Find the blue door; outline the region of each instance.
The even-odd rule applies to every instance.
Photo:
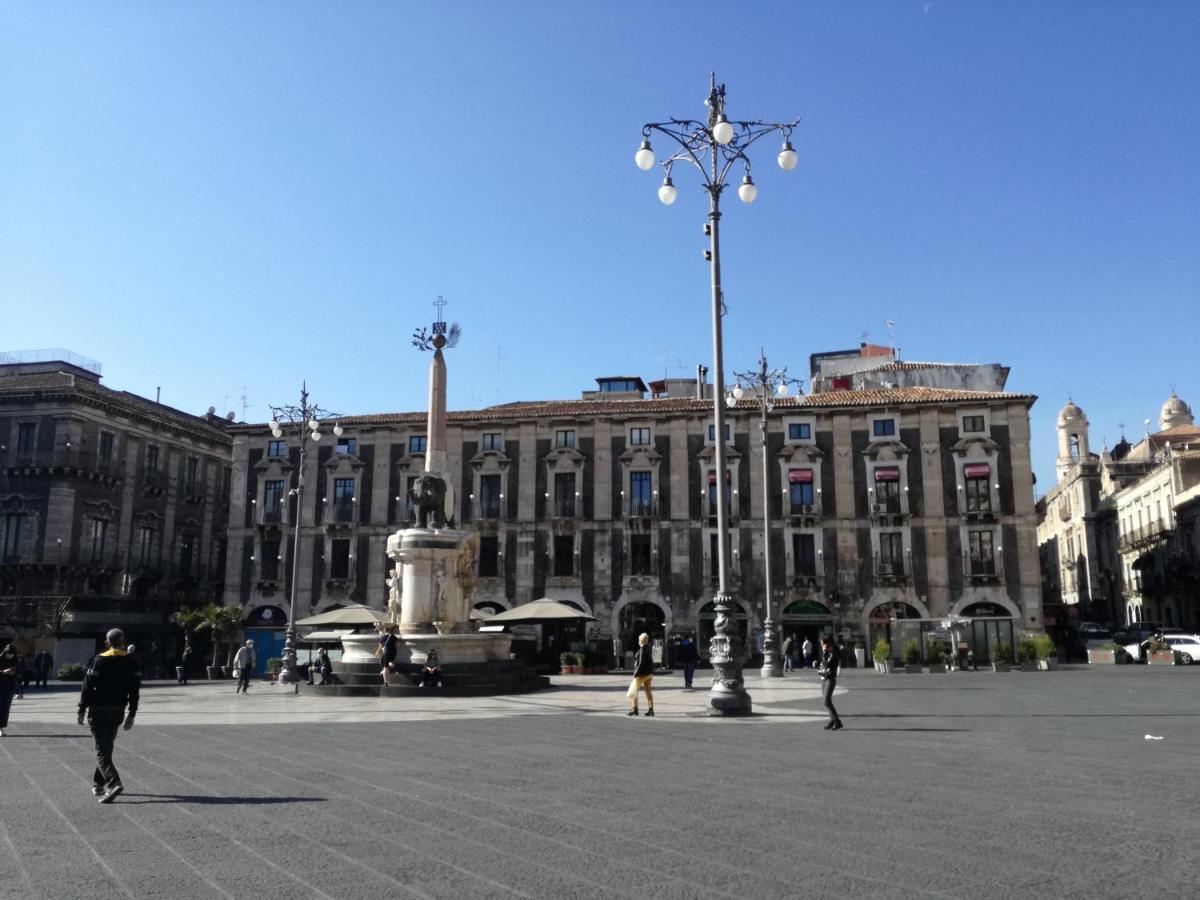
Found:
[[[281,657],[285,641],[285,632],[277,629],[247,629],[245,632],[247,640],[253,640],[256,652],[256,664],[254,674],[260,677],[265,675],[267,670],[267,659],[275,657]]]

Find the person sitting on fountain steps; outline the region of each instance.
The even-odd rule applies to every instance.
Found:
[[[638,638],[639,646],[635,659],[633,678],[627,692],[632,704],[626,715],[633,716],[639,715],[638,708],[638,695],[640,689],[645,689],[648,704],[647,717],[654,717],[653,697],[651,685],[654,668],[654,662],[648,633],[641,633]]]
[[[436,649],[429,649],[425,663],[420,673],[420,687],[442,687],[441,674],[441,670],[438,661],[438,657]]]

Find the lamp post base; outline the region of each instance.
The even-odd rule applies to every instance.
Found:
[[[743,687],[743,666],[746,655],[745,642],[737,633],[727,614],[730,607],[730,600],[727,595],[718,594],[714,636],[710,642],[710,661],[714,670],[713,682],[707,700],[708,714],[712,716],[740,716],[752,714],[752,699]]]
[[[296,636],[295,630],[289,625],[285,635],[285,643],[282,653],[282,665],[278,677],[279,683],[290,684],[298,683],[301,679],[296,660],[295,642]]]
[[[715,683],[707,699],[708,715],[713,716],[745,716],[752,714],[752,698],[744,688],[730,689],[720,688]]]
[[[764,624],[765,632],[763,646],[764,658],[763,665],[760,670],[760,677],[765,678],[783,677],[783,668],[779,650],[778,640],[774,621],[769,617]]]

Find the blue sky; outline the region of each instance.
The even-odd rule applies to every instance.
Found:
[[[731,118],[804,119],[794,137],[800,165],[786,175],[775,166],[773,142],[755,156],[759,200],[748,208],[727,194],[722,234],[728,368],[751,369],[762,345],[773,363],[806,373],[808,353],[885,339],[888,318],[905,359],[998,362],[1012,366],[1009,389],[1036,393],[1033,458],[1043,490],[1053,481],[1054,416],[1070,394],[1089,414],[1096,447],[1156,416],[1171,387],[1200,409],[1194,346],[1200,311],[1200,3],[904,1],[872,3],[55,3],[6,3],[0,19],[0,350],[63,346],[104,363],[106,382],[198,413],[215,404],[263,420],[267,404],[293,401],[304,378],[323,406],[348,414],[423,408],[427,360],[408,343],[442,294],[465,336],[451,357],[450,404],[456,409],[522,399],[576,396],[603,374],[687,374],[711,356],[707,271],[702,259],[705,200],[694,177],[678,172],[679,200],[669,209],[656,200],[657,177],[632,165],[643,122],[701,114],[710,68],[727,84]]]

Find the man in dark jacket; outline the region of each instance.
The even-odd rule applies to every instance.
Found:
[[[699,658],[698,650],[689,633],[683,637],[679,644],[677,658],[682,667],[684,680],[686,689],[692,689],[694,675]]]
[[[78,710],[78,722],[82,725],[86,716],[95,742],[97,765],[93,775],[93,792],[102,804],[111,803],[123,790],[120,777],[111,760],[117,733],[123,722],[125,731],[132,727],[139,703],[141,672],[135,658],[127,653],[122,630],[113,628],[106,635],[106,650],[91,660],[83,684]]]
[[[42,649],[35,655],[33,663],[35,675],[35,682],[37,686],[43,687],[47,686],[48,678],[49,674],[53,667],[53,657],[46,649]]]

